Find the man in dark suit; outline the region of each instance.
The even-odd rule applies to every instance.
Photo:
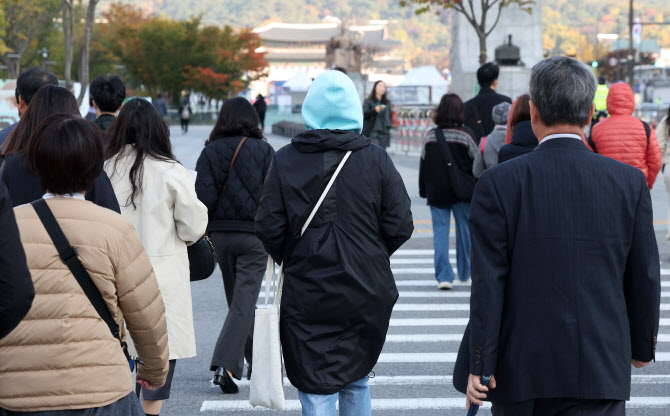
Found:
[[[499,68],[495,63],[487,63],[478,69],[477,74],[477,79],[481,89],[477,96],[467,101],[464,105],[465,125],[475,132],[475,140],[478,145],[481,138],[488,135],[493,131],[495,124],[492,119],[492,111],[493,107],[502,102],[512,103],[510,97],[496,93],[496,89],[498,84]]]
[[[482,398],[493,402],[493,416],[560,415],[625,415],[625,401],[630,398],[631,363],[637,368],[648,365],[654,358],[659,321],[660,295],[660,271],[658,250],[653,225],[651,198],[644,176],[640,170],[589,151],[581,139],[584,128],[593,117],[596,79],[588,67],[568,57],[553,57],[539,63],[532,70],[530,85],[532,127],[540,142],[535,151],[487,170],[479,179],[470,208],[470,226],[472,242],[472,284],[469,347],[469,376],[467,390],[467,403],[481,404]],[[488,388],[481,386],[481,376],[494,375]]]

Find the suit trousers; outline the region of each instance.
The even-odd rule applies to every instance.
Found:
[[[267,264],[267,255],[260,240],[253,233],[233,232],[212,232],[210,236],[216,252],[219,266],[222,274],[226,298],[229,310],[215,347],[211,363],[211,370],[215,371],[219,367],[223,367],[231,372],[235,378],[240,379],[242,375],[245,357],[251,367],[252,362],[253,340],[253,327],[256,305]]]
[[[512,403],[493,403],[492,408],[492,415],[495,416],[625,416],[625,401],[617,400],[588,400],[564,398],[553,398],[551,399],[536,399],[522,402]]]

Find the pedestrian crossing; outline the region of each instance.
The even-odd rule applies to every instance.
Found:
[[[465,398],[453,388],[451,374],[469,314],[470,286],[456,281],[452,291],[438,291],[433,268],[433,250],[400,250],[390,259],[399,292],[399,298],[393,312],[385,345],[370,380],[373,415],[423,416],[442,415],[453,416],[465,414]],[[670,394],[666,393],[670,381],[670,300],[670,289],[661,293],[661,315],[656,362],[644,369],[633,369],[631,400],[627,403],[628,415],[670,415]],[[249,381],[239,381],[240,394],[230,397],[213,394],[213,400],[205,400],[199,410],[203,413],[237,415],[267,411],[262,408],[252,408],[248,403]],[[299,415],[301,409],[296,390],[285,377],[284,382],[287,403],[285,412],[270,412],[281,415]],[[670,288],[670,269],[662,269],[662,288]],[[490,404],[486,403],[479,415],[490,415]],[[450,250],[450,262],[455,265],[455,250]],[[264,303],[265,291],[261,290],[259,304]],[[211,390],[218,392],[218,387],[211,383]]]

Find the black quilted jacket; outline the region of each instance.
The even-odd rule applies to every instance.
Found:
[[[197,173],[196,190],[198,197],[208,208],[209,218],[208,231],[226,231],[255,233],[254,219],[256,215],[265,177],[275,153],[273,149],[266,141],[253,138],[247,139],[240,150],[230,175],[228,175],[230,164],[236,149],[243,137],[229,137],[217,140],[211,143],[204,148],[197,162],[196,169]],[[224,183],[227,188],[223,191]]]

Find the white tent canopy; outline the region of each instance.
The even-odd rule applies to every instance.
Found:
[[[442,74],[437,70],[435,66],[430,65],[416,68],[409,70],[403,80],[399,85],[401,87],[430,87],[431,90],[430,97],[431,95],[430,104],[438,104],[442,96],[448,92],[448,83]]]
[[[300,68],[296,72],[290,79],[283,84],[283,88],[287,89],[293,92],[302,91],[307,91],[312,83],[312,78],[308,77],[304,69]]]

